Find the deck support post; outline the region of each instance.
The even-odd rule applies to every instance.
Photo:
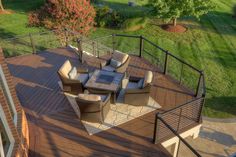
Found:
[[[179,149],[180,144],[180,140],[177,140],[179,141],[175,141],[177,142],[171,145],[171,153],[173,157],[177,157]]]
[[[169,52],[167,50],[166,52],[165,55],[166,53],[165,59],[164,72],[165,75],[167,73],[168,61]]]
[[[139,49],[140,47],[139,52],[139,57],[142,57],[143,45],[143,38],[144,37],[140,36],[140,45]]]
[[[36,50],[34,41],[31,33],[29,33],[30,40],[31,42],[32,50],[33,54],[36,54]]]

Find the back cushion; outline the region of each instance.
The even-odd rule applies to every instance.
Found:
[[[97,101],[101,101],[101,96],[93,94],[79,94],[78,97],[80,99],[88,101],[92,101],[96,102]]]
[[[68,75],[72,68],[71,64],[69,60],[67,60],[62,66],[59,71],[59,72],[63,77],[68,78],[69,78],[69,75]]]
[[[117,50],[115,50],[112,56],[113,59],[118,61],[122,63],[120,64],[122,64],[128,59],[129,55],[121,52]]]
[[[73,67],[69,73],[68,74],[70,79],[75,79],[77,75],[77,71],[76,67]]]
[[[147,85],[151,83],[153,78],[153,73],[151,71],[147,71],[145,75],[143,84],[143,88]]]
[[[122,63],[114,59],[111,59],[110,64],[112,67],[116,68],[120,66],[121,64]]]

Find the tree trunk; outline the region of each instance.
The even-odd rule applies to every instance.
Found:
[[[2,5],[2,0],[0,0],[0,10],[3,11],[4,11],[3,4]]]
[[[177,18],[173,18],[173,26],[175,27],[177,24]]]

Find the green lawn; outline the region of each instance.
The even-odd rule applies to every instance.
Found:
[[[147,26],[141,30],[133,32],[127,32],[130,34],[143,35],[150,39],[162,47],[170,51],[200,69],[204,70],[206,75],[207,93],[207,97],[204,110],[204,115],[211,117],[218,117],[223,118],[236,117],[236,20],[231,18],[231,7],[235,4],[234,0],[214,0],[217,6],[215,10],[207,15],[202,17],[201,22],[191,18],[184,18],[179,21],[189,27],[187,33],[179,34],[169,33],[162,30],[158,25],[161,24],[161,20],[151,18]],[[27,27],[27,18],[26,13],[38,7],[45,0],[36,0],[32,1],[28,0],[18,0],[14,1],[7,1],[6,8],[16,11],[11,15],[0,15],[0,38],[11,37],[17,35],[26,34],[30,32],[35,32],[42,31],[43,29]],[[147,0],[136,0],[138,5],[135,7],[127,7],[128,0],[103,0],[99,2],[108,5],[114,9],[122,12],[127,17],[139,17],[148,15],[149,8],[146,6]],[[126,33],[121,30],[115,30],[103,28],[97,28],[96,31],[91,34],[91,36],[101,36],[113,33]],[[124,40],[119,46],[120,49],[127,49],[127,47],[137,41],[132,41]]]

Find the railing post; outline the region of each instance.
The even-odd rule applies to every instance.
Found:
[[[31,33],[29,33],[29,35],[30,39],[33,52],[33,54],[36,54],[36,50],[34,41]]]
[[[180,131],[179,130],[180,125],[181,121],[182,112],[182,108],[180,108],[179,118],[176,132]]]
[[[139,57],[142,57],[143,43],[143,38],[144,37],[140,36],[140,45],[139,49],[140,47],[139,52]]]
[[[93,55],[95,55],[96,57],[95,48],[95,42],[93,40],[92,45],[93,51]]]
[[[82,45],[82,41],[79,37],[77,40],[77,45],[79,57],[80,62],[83,63],[83,54]]]
[[[153,137],[153,143],[156,144],[157,142],[157,138],[158,124],[158,117],[160,114],[161,113],[157,113],[155,116],[154,130]]]
[[[97,47],[97,57],[99,58],[100,57],[99,46],[98,41],[96,41]]]
[[[65,31],[65,46],[67,47],[69,45],[68,42],[68,32],[66,28]]]
[[[166,53],[165,60],[164,70],[164,74],[166,74],[167,73],[168,61],[169,52],[168,51],[164,52]]]
[[[180,65],[182,65],[181,68],[180,77],[180,81],[179,82],[181,85],[182,81],[183,69],[183,63]]]
[[[112,34],[112,47],[114,53],[115,50],[115,34]]]
[[[200,89],[200,86],[203,73],[201,71],[199,78],[197,87],[195,95],[195,97],[197,97]]]

